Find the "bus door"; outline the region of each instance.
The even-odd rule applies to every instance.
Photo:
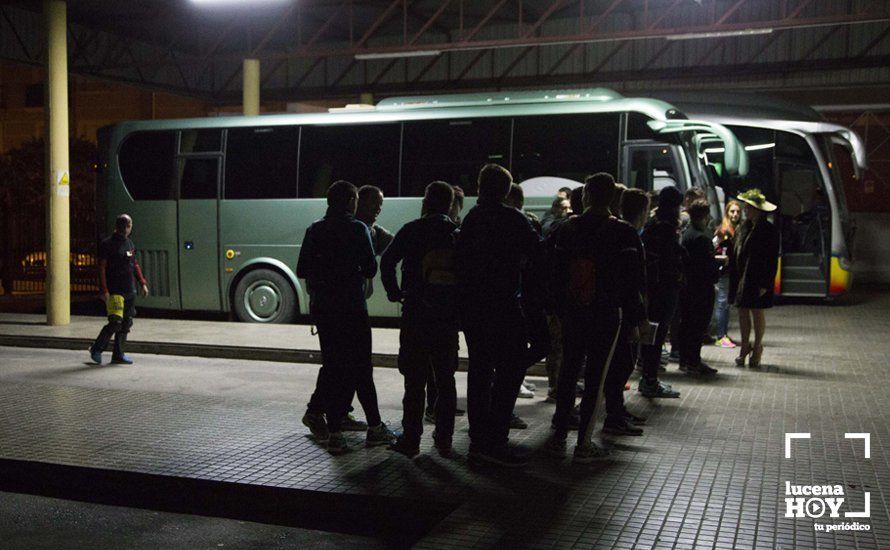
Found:
[[[218,200],[220,183],[221,155],[191,155],[179,157],[177,166],[179,184],[178,225],[179,286],[182,310],[221,310],[218,223]]]
[[[776,165],[777,175],[777,189],[779,200],[775,218],[781,237],[781,291],[783,295],[796,296],[826,296],[828,280],[827,276],[831,249],[831,209],[829,200],[825,193],[817,166],[779,160]]]
[[[648,143],[644,144],[625,144],[623,148],[622,163],[623,180],[627,186],[657,193],[665,187],[673,185],[678,187],[683,192],[686,188],[686,183],[680,159],[682,152],[677,145],[658,143]]]

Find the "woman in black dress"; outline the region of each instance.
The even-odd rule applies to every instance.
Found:
[[[766,213],[774,211],[777,207],[768,201],[759,189],[752,189],[739,195],[738,199],[743,203],[746,220],[739,229],[735,243],[735,266],[734,275],[738,276],[733,302],[739,309],[739,316],[742,339],[740,353],[736,361],[737,366],[744,366],[746,358],[750,352],[749,367],[759,368],[763,349],[763,338],[765,330],[765,310],[773,306],[774,284],[779,252],[779,235],[774,225],[766,219]],[[753,347],[749,340],[752,324],[754,329],[754,342]]]

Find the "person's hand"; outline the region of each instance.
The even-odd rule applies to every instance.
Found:
[[[107,291],[99,294],[99,298],[102,302],[108,304],[109,294]]]
[[[141,295],[146,298],[149,294],[149,289],[147,285],[148,284],[142,284],[141,287]]]
[[[761,289],[758,289],[759,295],[761,297],[765,295],[768,291],[768,289],[763,288],[759,288]]]

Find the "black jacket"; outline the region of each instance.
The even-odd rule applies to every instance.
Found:
[[[738,283],[735,294],[730,299],[739,307],[752,308],[762,308],[771,307],[773,298],[775,278],[778,263],[779,245],[779,235],[774,225],[764,218],[759,223],[753,224],[748,220],[738,229],[735,247],[735,270],[738,275]],[[763,296],[759,296],[759,288],[767,291]]]
[[[698,229],[691,223],[682,236],[681,243],[687,253],[685,267],[687,292],[697,292],[711,288],[719,280],[721,263],[714,258],[715,250],[711,238],[704,232]]]
[[[679,242],[678,224],[656,218],[646,225],[641,236],[646,251],[647,293],[651,301],[655,295],[668,291],[675,291],[683,286],[684,280],[684,259],[686,252]]]
[[[315,222],[307,229],[300,252],[297,267],[297,276],[306,279],[310,296],[310,310],[312,314],[332,314],[367,313],[364,281],[376,275],[377,265],[369,231],[366,225],[345,212],[338,212],[328,209],[324,218]]]

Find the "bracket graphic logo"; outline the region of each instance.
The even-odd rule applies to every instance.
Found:
[[[786,518],[804,518],[819,519],[824,517],[835,518],[841,517],[841,508],[846,501],[844,485],[840,484],[830,485],[797,485],[785,480],[785,490]],[[816,531],[827,531],[870,530],[870,525],[854,522],[835,524],[815,524]],[[811,439],[811,433],[807,432],[785,433],[785,459],[792,459],[793,440],[801,439]],[[870,492],[864,492],[864,511],[843,511],[843,518],[870,518]],[[845,439],[853,439],[862,440],[864,445],[863,458],[870,459],[870,433],[844,433]]]

